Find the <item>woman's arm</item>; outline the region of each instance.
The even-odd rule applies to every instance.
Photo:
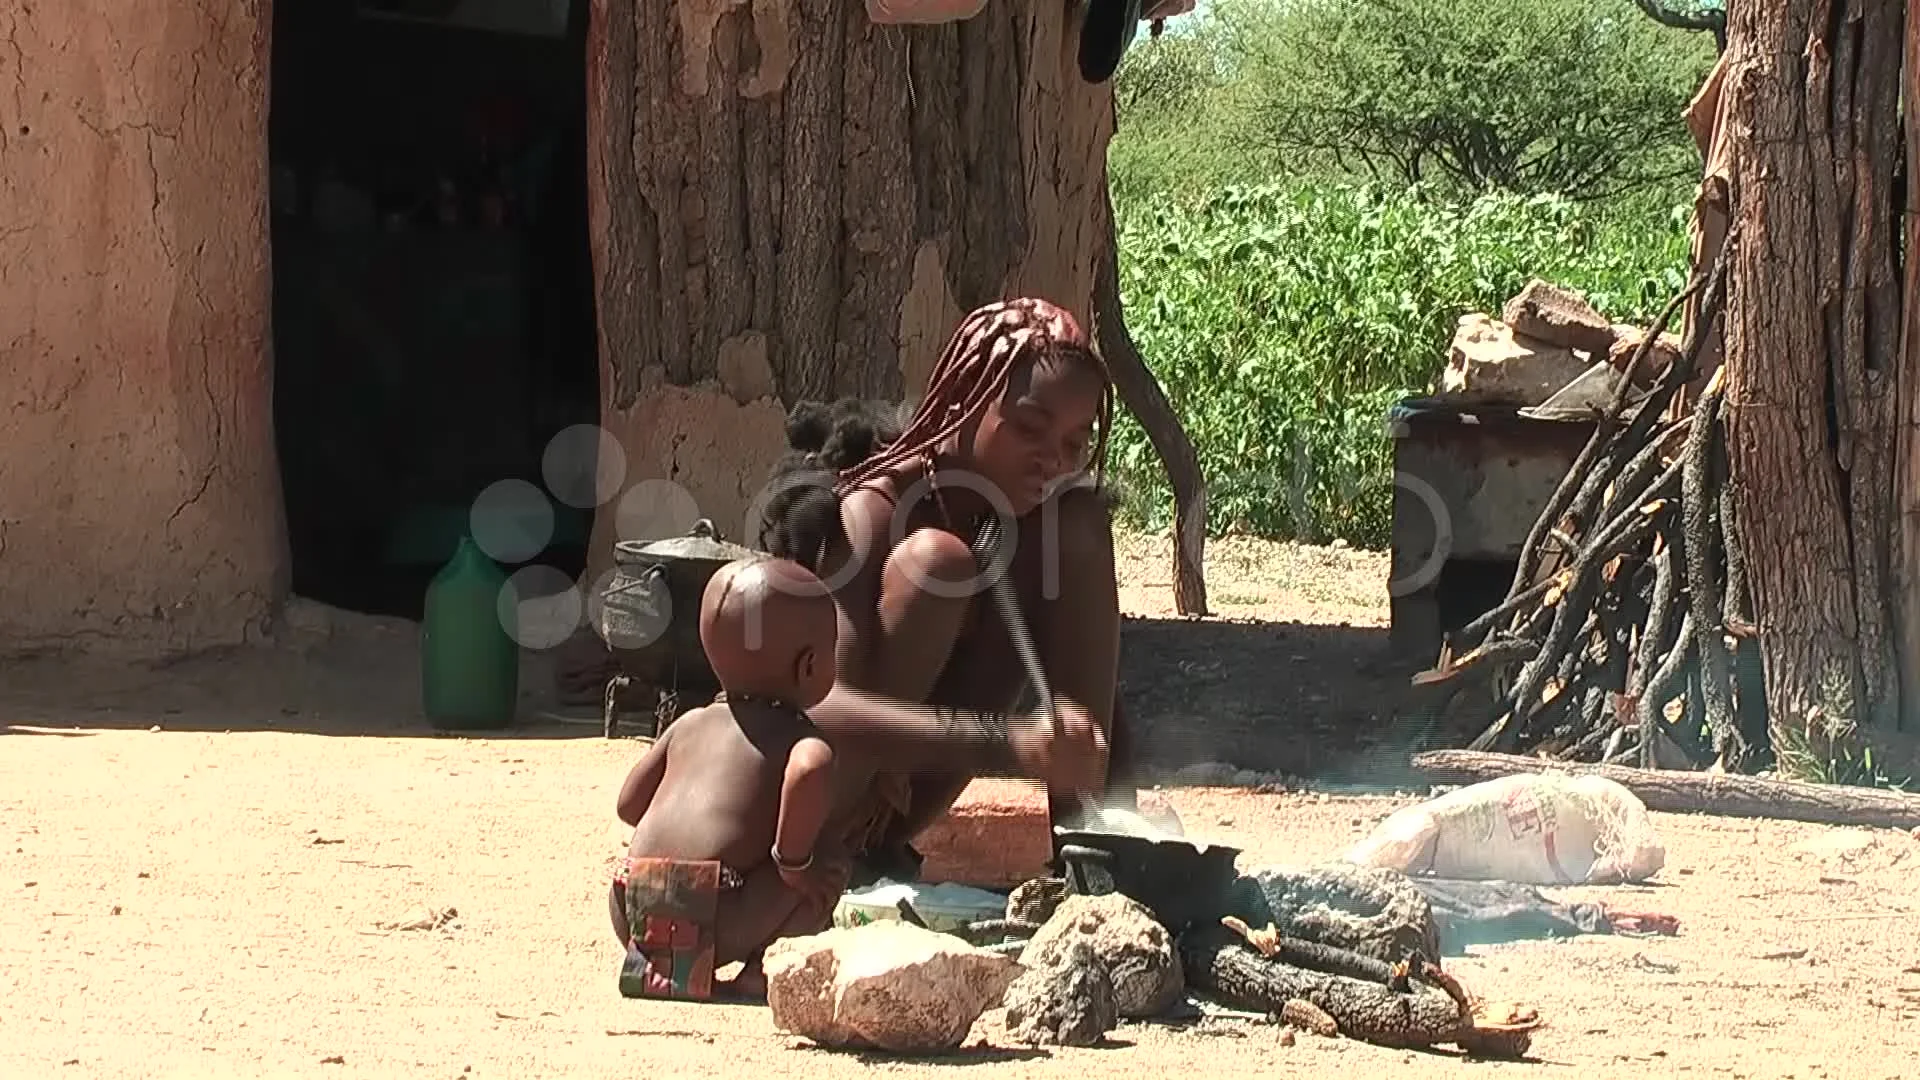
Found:
[[[1036,645],[1058,706],[1083,710],[1104,733],[1112,730],[1119,655],[1119,614],[1111,513],[1104,493],[1078,486],[1062,493],[1040,510],[1042,594],[1036,605]]]
[[[1039,778],[1046,774],[1058,750],[1045,735],[1042,719],[921,705],[882,697],[841,684],[808,713],[819,730],[859,748],[861,753],[891,771],[966,772],[982,775]]]
[[[827,563],[841,617],[836,689],[809,713],[818,728],[889,770],[1019,776],[1078,787],[1100,742],[1084,723],[1055,733],[1047,719],[918,705],[928,698],[952,650],[966,607],[965,598],[934,595],[916,584],[929,578],[963,581],[977,572],[971,551],[955,536],[932,529],[913,532],[895,543],[894,503],[879,492],[862,488],[849,494],[842,505],[845,545],[830,553]]]

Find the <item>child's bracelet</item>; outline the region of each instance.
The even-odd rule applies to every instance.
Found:
[[[809,869],[813,862],[813,855],[809,854],[804,860],[797,863],[790,862],[783,858],[776,843],[770,850],[770,855],[777,870],[787,873],[803,873]]]

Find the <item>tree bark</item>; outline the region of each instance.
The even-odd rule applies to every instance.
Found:
[[[1138,420],[1167,471],[1175,502],[1173,575],[1176,609],[1183,616],[1209,615],[1204,575],[1204,551],[1206,520],[1206,490],[1196,451],[1167,396],[1140,354],[1126,326],[1119,288],[1117,237],[1110,197],[1106,203],[1109,238],[1096,285],[1094,304],[1099,345],[1122,401]]]
[[[1920,181],[1920,103],[1920,0],[1907,4],[1904,57],[1904,97],[1908,104],[1903,117],[1907,150],[1905,204],[1906,218],[1901,365],[1896,381],[1899,405],[1896,457],[1896,506],[1893,585],[1896,598],[1895,618],[1903,729],[1920,732],[1920,256]]]
[[[1554,762],[1522,756],[1446,749],[1413,755],[1413,769],[1446,781],[1474,782],[1532,773],[1597,776],[1619,783],[1634,793],[1649,810],[1909,829],[1920,825],[1920,796],[1881,789],[1763,779],[1732,774],[1717,774]]]
[[[1078,29],[1053,6],[1022,0],[994,0],[972,20],[933,26],[875,26],[860,5],[732,0],[594,0],[590,90],[600,314],[616,409],[631,405],[649,368],[673,386],[737,382],[724,358],[748,349],[782,402],[852,395],[898,397],[920,389],[901,368],[933,357],[964,310],[1011,293],[1041,293],[1085,317],[1090,313],[1093,274],[1107,238],[1099,229],[1112,115],[1111,90],[1079,81],[1066,48]]]
[[[1734,264],[1726,328],[1726,427],[1729,461],[1776,745],[1784,733],[1851,722],[1867,728],[1898,726],[1900,700],[1892,630],[1893,442],[1901,312],[1895,257],[1894,168],[1899,155],[1897,104],[1902,6],[1891,0],[1776,0],[1731,7],[1725,117],[1734,133],[1729,171],[1733,214],[1746,235]]]
[[[1074,65],[1078,10],[1032,0],[992,0],[972,19],[941,25],[875,25],[861,6],[814,0],[593,0],[589,37],[589,178],[603,377],[602,424],[626,450],[627,480],[669,479],[693,497],[680,500],[736,538],[783,445],[782,413],[797,400],[852,396],[896,402],[921,392],[940,349],[966,311],[996,298],[1038,294],[1090,319],[1095,272],[1109,238],[1104,224],[1105,150],[1114,125],[1111,87],[1085,84]],[[618,525],[611,504],[597,519],[588,575],[604,574]]]

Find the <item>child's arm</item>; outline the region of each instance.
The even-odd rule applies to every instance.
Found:
[[[636,826],[657,792],[666,769],[668,744],[673,730],[670,726],[668,731],[662,734],[634,766],[623,783],[617,802],[617,812],[621,821],[629,826]]]
[[[810,875],[819,837],[832,802],[832,751],[823,738],[808,736],[795,743],[789,753],[784,774],[772,855],[782,878],[789,886],[806,891],[818,885],[818,875]]]

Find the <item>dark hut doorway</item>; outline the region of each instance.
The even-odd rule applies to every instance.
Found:
[[[557,432],[598,421],[595,329],[586,183],[586,0],[274,0],[269,128],[276,442],[284,485],[294,593],[337,607],[417,619],[427,583],[459,542],[476,497],[501,480],[525,481],[544,492],[542,455]],[[544,563],[572,577],[582,572],[592,511],[549,497],[553,526],[544,548],[519,564]]]

